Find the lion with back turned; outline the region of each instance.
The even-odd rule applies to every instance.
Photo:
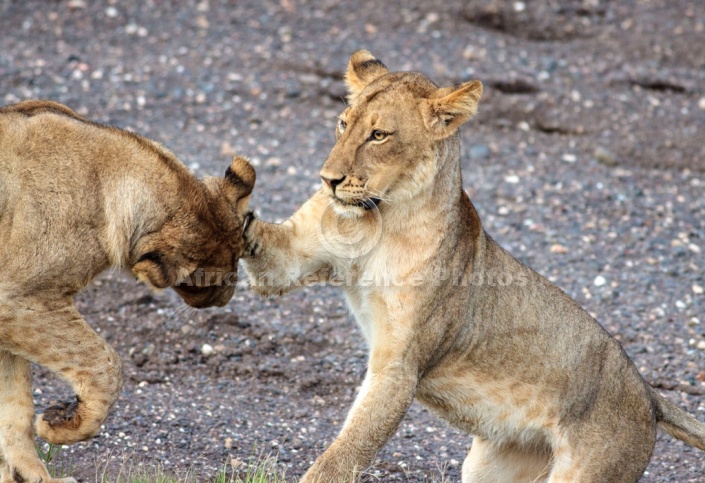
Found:
[[[441,89],[419,72],[391,72],[366,50],[351,56],[345,78],[350,102],[337,121],[336,142],[321,170],[322,187],[298,211],[280,225],[254,219],[245,230],[246,253],[243,259],[253,290],[265,296],[281,294],[310,283],[326,281],[342,287],[349,306],[368,344],[369,354],[366,376],[337,438],[305,474],[301,482],[348,482],[363,473],[397,428],[414,397],[453,426],[475,436],[462,468],[463,483],[566,482],[634,482],[643,474],[654,448],[657,427],[693,446],[705,450],[705,425],[659,395],[645,382],[616,340],[560,289],[507,253],[486,233],[461,181],[459,127],[476,113],[483,85],[476,80]]]
[[[91,122],[61,104],[45,101],[28,101],[0,109],[0,273],[4,274],[0,282],[0,483],[21,482],[36,483],[69,482],[74,478],[53,479],[39,459],[34,446],[34,432],[50,443],[68,444],[95,436],[116,399],[122,384],[120,356],[84,322],[74,305],[73,297],[101,272],[111,267],[125,269],[155,289],[173,288],[186,303],[196,308],[225,305],[232,297],[238,260],[242,247],[243,216],[255,181],[255,171],[243,158],[235,157],[223,178],[210,177],[199,182],[171,152],[155,142],[131,132]],[[31,389],[30,361],[45,366],[66,380],[76,393],[76,400],[49,407],[33,421],[34,411]]]

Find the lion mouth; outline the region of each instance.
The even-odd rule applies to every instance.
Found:
[[[361,207],[366,210],[370,210],[378,206],[381,201],[379,198],[373,198],[368,198],[364,200],[358,201],[355,206]]]
[[[334,195],[332,198],[337,202],[341,204],[346,206],[362,208],[367,211],[377,207],[381,203],[381,199],[376,197],[367,198],[359,200],[344,200],[339,197]]]

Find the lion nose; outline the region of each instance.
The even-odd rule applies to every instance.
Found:
[[[335,191],[337,186],[344,181],[345,177],[345,176],[342,177],[338,179],[333,179],[322,176],[321,177],[322,181],[326,184],[331,188],[334,193]]]

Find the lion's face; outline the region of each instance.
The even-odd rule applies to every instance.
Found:
[[[198,199],[190,200],[194,205],[193,210],[177,213],[163,227],[159,232],[147,238],[140,249],[142,253],[132,270],[140,279],[157,288],[173,287],[186,304],[196,308],[226,305],[233,295],[237,278],[237,265],[243,249],[242,231],[244,218],[255,179],[255,171],[244,158],[235,158],[223,178],[206,178],[203,183],[204,189]]]
[[[437,151],[441,142],[455,133],[458,127],[475,113],[483,86],[477,81],[469,82],[457,87],[441,89],[420,73],[390,73],[383,64],[366,51],[359,51],[351,57],[346,75],[350,104],[340,116],[336,128],[336,143],[320,173],[325,188],[330,193],[336,212],[348,216],[362,216],[369,210],[407,201],[432,184],[437,170]]]
[[[237,279],[237,263],[242,250],[242,243],[237,246],[229,246],[225,243],[219,248],[215,248],[197,264],[197,268],[186,275],[180,282],[176,283],[173,287],[177,294],[189,305],[196,308],[204,308],[214,306],[222,307],[226,305],[233,296]]]

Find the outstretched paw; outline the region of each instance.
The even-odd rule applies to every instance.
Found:
[[[256,225],[259,219],[257,215],[252,211],[250,211],[245,214],[243,224],[243,238],[244,242],[243,253],[243,257],[255,257],[259,254],[261,246],[260,242],[256,236]]]

